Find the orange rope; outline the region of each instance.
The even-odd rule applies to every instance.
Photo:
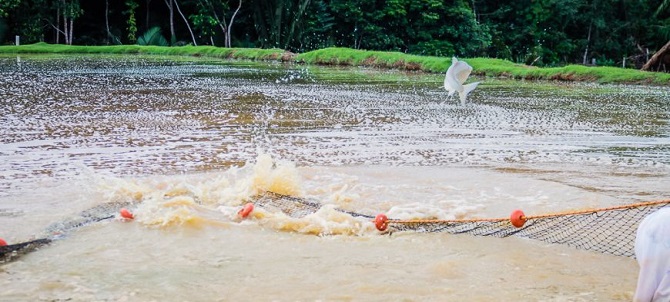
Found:
[[[529,216],[523,217],[523,220],[527,220],[544,218],[572,215],[580,215],[606,211],[618,210],[663,204],[670,204],[670,199],[664,200],[646,202],[617,206],[608,207],[596,209],[571,211],[561,212],[548,214]],[[460,223],[483,222],[499,222],[508,221],[511,219],[510,218],[484,218],[462,219],[445,220],[433,219],[402,220],[389,219],[387,223],[406,224],[438,223]]]
[[[532,216],[527,216],[526,219],[532,219],[554,217],[559,216],[576,215],[589,214],[599,212],[617,210],[649,206],[660,204],[666,204],[670,203],[670,199],[664,200],[645,202],[626,205],[608,207],[596,209],[586,210],[570,211],[562,212],[551,214],[538,215]]]

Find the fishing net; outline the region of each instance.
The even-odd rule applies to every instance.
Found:
[[[125,206],[129,206],[131,202],[108,202],[93,207],[82,212],[77,215],[67,218],[59,222],[51,224],[44,231],[42,235],[35,236],[40,239],[4,246],[0,246],[0,263],[10,262],[24,255],[34,251],[45,245],[49,244],[54,240],[62,238],[77,228],[90,224],[108,219],[114,218],[121,208]]]
[[[279,194],[271,192],[265,192],[262,194],[254,197],[250,201],[270,211],[278,211],[282,212],[288,216],[295,218],[301,218],[305,216],[317,212],[322,206],[322,204],[316,201],[312,201],[302,198]],[[360,217],[374,219],[374,216],[357,213],[340,209],[336,210],[350,215],[354,217]]]
[[[4,246],[0,246],[0,263],[10,262],[16,259],[21,256],[34,251],[45,245],[50,243],[53,240],[44,238],[43,239],[39,239],[11,245]]]
[[[389,219],[381,222],[384,230],[387,226],[389,232],[398,231],[431,232],[445,232],[453,234],[468,234],[478,236],[486,236],[503,237],[514,236],[533,239],[556,244],[563,244],[580,249],[621,256],[634,257],[634,243],[638,224],[645,217],[655,211],[670,204],[670,200],[657,201],[605,208],[534,216],[527,216],[517,212],[516,222],[522,224],[519,228],[513,225],[515,219],[509,218],[478,219],[442,220],[405,220]],[[279,210],[292,217],[302,217],[319,209],[320,203],[299,198],[272,193],[265,193],[253,201],[261,207]],[[340,210],[353,216],[377,220],[377,217],[348,211]]]
[[[61,237],[67,234],[73,230],[82,226],[108,219],[114,218],[121,208],[131,205],[131,202],[124,202],[119,201],[115,202],[109,202],[98,205],[83,211],[77,215],[56,223],[49,225],[42,236],[54,239],[53,238]]]
[[[508,218],[444,220],[409,220],[389,219],[382,215],[374,216],[340,209],[336,209],[345,214],[375,222],[377,228],[387,233],[401,231],[461,234],[501,237],[516,236],[556,244],[563,244],[581,249],[621,256],[634,257],[634,245],[637,227],[643,218],[655,211],[670,204],[670,200],[654,201],[606,208],[543,215],[527,216],[517,210]],[[130,206],[131,202],[110,202],[99,205],[47,227],[41,238],[21,243],[0,247],[0,263],[8,262],[28,253],[34,251],[56,239],[60,239],[76,228],[104,220],[114,218],[122,207]],[[248,200],[268,211],[281,212],[293,218],[300,218],[316,212],[322,207],[321,203],[301,198],[278,194],[270,192],[266,192]]]

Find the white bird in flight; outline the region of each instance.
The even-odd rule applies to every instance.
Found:
[[[459,61],[456,57],[452,57],[452,61],[451,65],[446,72],[444,83],[444,87],[448,92],[448,99],[456,92],[458,92],[461,101],[461,105],[465,105],[467,96],[470,92],[474,90],[480,82],[477,82],[464,85],[463,84],[469,76],[473,68],[470,65],[463,61]]]

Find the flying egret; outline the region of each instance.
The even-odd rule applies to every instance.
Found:
[[[640,224],[637,230],[635,242],[635,254],[640,268],[634,301],[638,302],[665,301],[670,301],[670,207],[666,207],[655,212],[646,217]]]
[[[444,83],[444,87],[448,92],[448,99],[456,92],[458,92],[461,101],[461,105],[465,105],[467,96],[470,92],[474,90],[480,82],[477,82],[464,85],[463,84],[469,76],[473,68],[470,65],[463,61],[459,61],[456,57],[452,57],[451,65],[446,72]]]

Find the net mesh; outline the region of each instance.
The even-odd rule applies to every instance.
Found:
[[[532,239],[555,244],[563,244],[580,249],[621,256],[634,257],[634,243],[638,224],[645,217],[655,211],[670,204],[670,200],[659,201],[627,205],[615,207],[524,217],[524,225],[520,227],[515,227],[508,218],[448,220],[388,220],[389,231],[440,232],[445,232],[453,234],[468,234],[478,236],[508,237],[513,236]],[[253,200],[256,204],[268,209],[281,211],[289,216],[298,218],[317,211],[322,206],[317,202],[268,192]],[[347,211],[338,210],[353,216],[374,219],[374,216]]]
[[[61,221],[48,226],[40,237],[52,239],[57,239],[80,227],[104,220],[114,218],[116,214],[121,208],[129,206],[133,203],[125,201],[115,201],[113,202],[109,202],[97,205],[81,212],[77,215],[65,219]]]
[[[38,239],[11,245],[0,246],[0,264],[13,261],[24,255],[37,250],[43,246],[49,244],[54,240],[62,238],[71,232],[80,227],[104,220],[114,218],[116,214],[122,207],[131,205],[131,202],[111,202],[98,205],[81,212],[77,215],[67,218],[59,222],[51,224],[44,230],[43,234],[38,235]]]

